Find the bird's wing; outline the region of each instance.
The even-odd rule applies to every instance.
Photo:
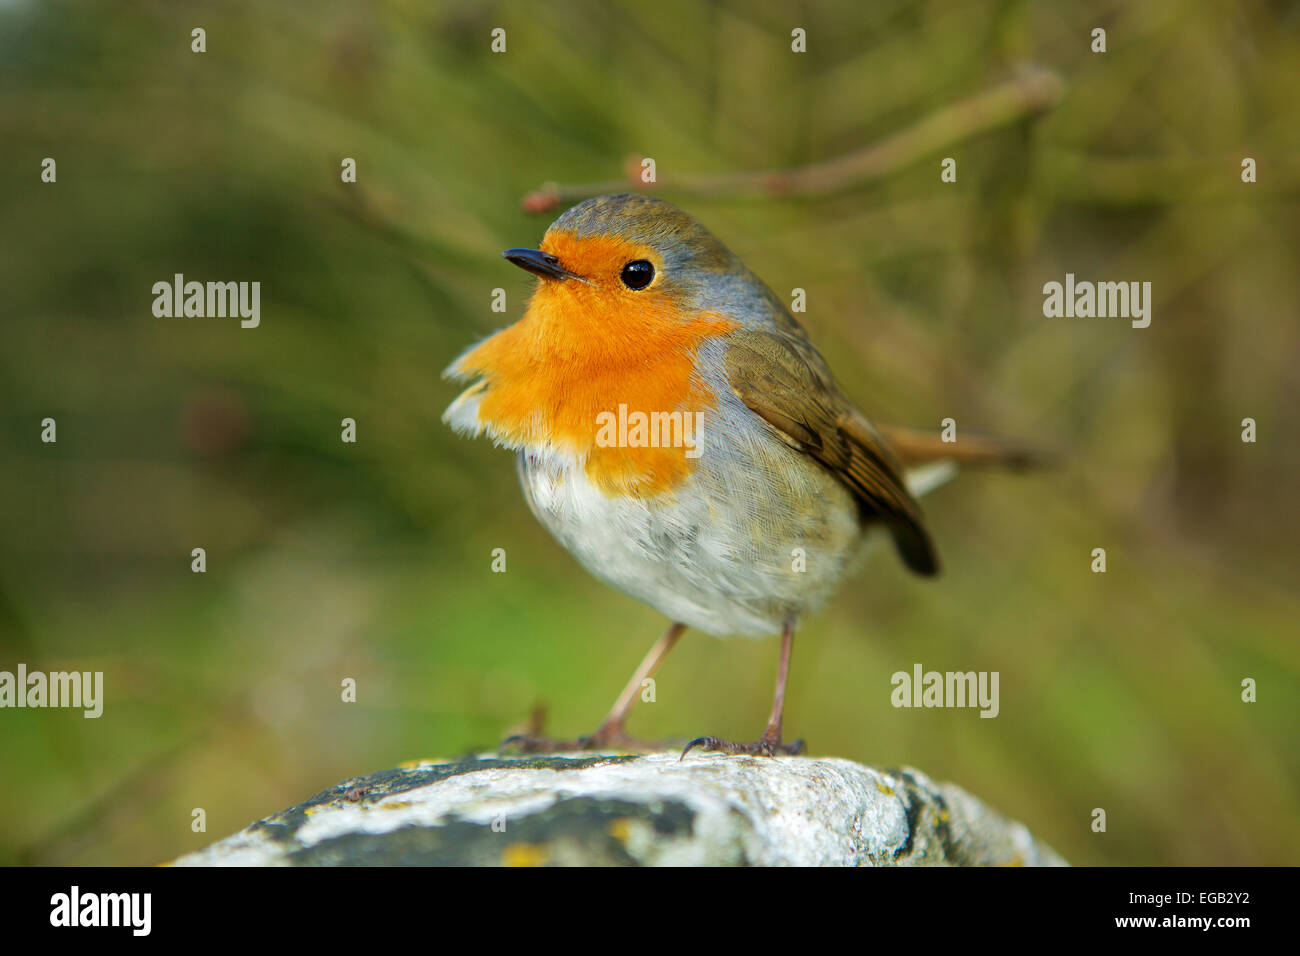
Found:
[[[938,573],[938,558],[917,502],[906,488],[898,461],[870,423],[841,394],[822,359],[806,338],[793,331],[781,330],[743,330],[731,333],[728,338],[727,371],[730,385],[742,402],[781,434],[787,442],[827,468],[850,490],[859,506],[864,522],[879,521],[888,528],[907,567],[923,576]]]

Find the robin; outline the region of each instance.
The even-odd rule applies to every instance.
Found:
[[[595,734],[567,745],[534,738],[515,740],[531,749],[645,747],[625,734],[625,721],[638,693],[689,626],[714,635],[782,636],[773,708],[763,734],[753,743],[699,736],[685,748],[767,756],[802,752],[802,741],[783,740],[784,697],[796,624],[829,596],[877,528],[889,534],[905,566],[921,576],[936,575],[940,562],[916,497],[948,478],[959,463],[1024,464],[1024,451],[992,440],[949,442],[923,432],[875,426],[843,395],[823,357],[778,297],[694,217],[664,201],[636,193],[592,198],[566,211],[548,229],[539,249],[508,249],[503,257],[540,278],[523,319],[468,349],[444,375],[473,381],[443,414],[452,428],[517,451],[518,476],[533,514],[593,575],[662,612],[672,623],[642,662]]]

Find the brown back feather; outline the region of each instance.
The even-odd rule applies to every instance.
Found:
[[[744,330],[728,335],[727,370],[730,384],[743,403],[783,435],[788,442],[824,466],[851,491],[864,523],[881,522],[888,528],[906,565],[920,575],[934,575],[939,569],[938,558],[919,506],[906,487],[898,459],[868,421],[842,395],[821,358],[796,326],[794,330]]]

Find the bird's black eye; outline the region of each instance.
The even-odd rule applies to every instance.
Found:
[[[621,280],[629,289],[638,290],[645,288],[653,280],[655,272],[652,263],[644,259],[629,261],[623,268],[621,274]]]

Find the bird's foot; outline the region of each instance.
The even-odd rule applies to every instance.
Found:
[[[568,741],[553,739],[534,734],[514,735],[503,740],[498,749],[499,754],[509,751],[526,754],[586,751],[601,751],[650,752],[671,749],[671,744],[643,741],[627,736],[621,727],[609,727],[603,726],[591,735]]]
[[[696,748],[704,752],[718,752],[731,755],[746,755],[770,757],[778,755],[798,755],[805,751],[805,743],[801,738],[789,744],[783,743],[780,735],[765,733],[758,741],[743,743],[733,742],[710,736],[696,738],[686,745],[679,760]]]
[[[581,749],[576,741],[563,741],[531,734],[517,734],[505,738],[498,746],[498,754],[503,755],[508,753],[525,754],[551,753],[577,750]]]

